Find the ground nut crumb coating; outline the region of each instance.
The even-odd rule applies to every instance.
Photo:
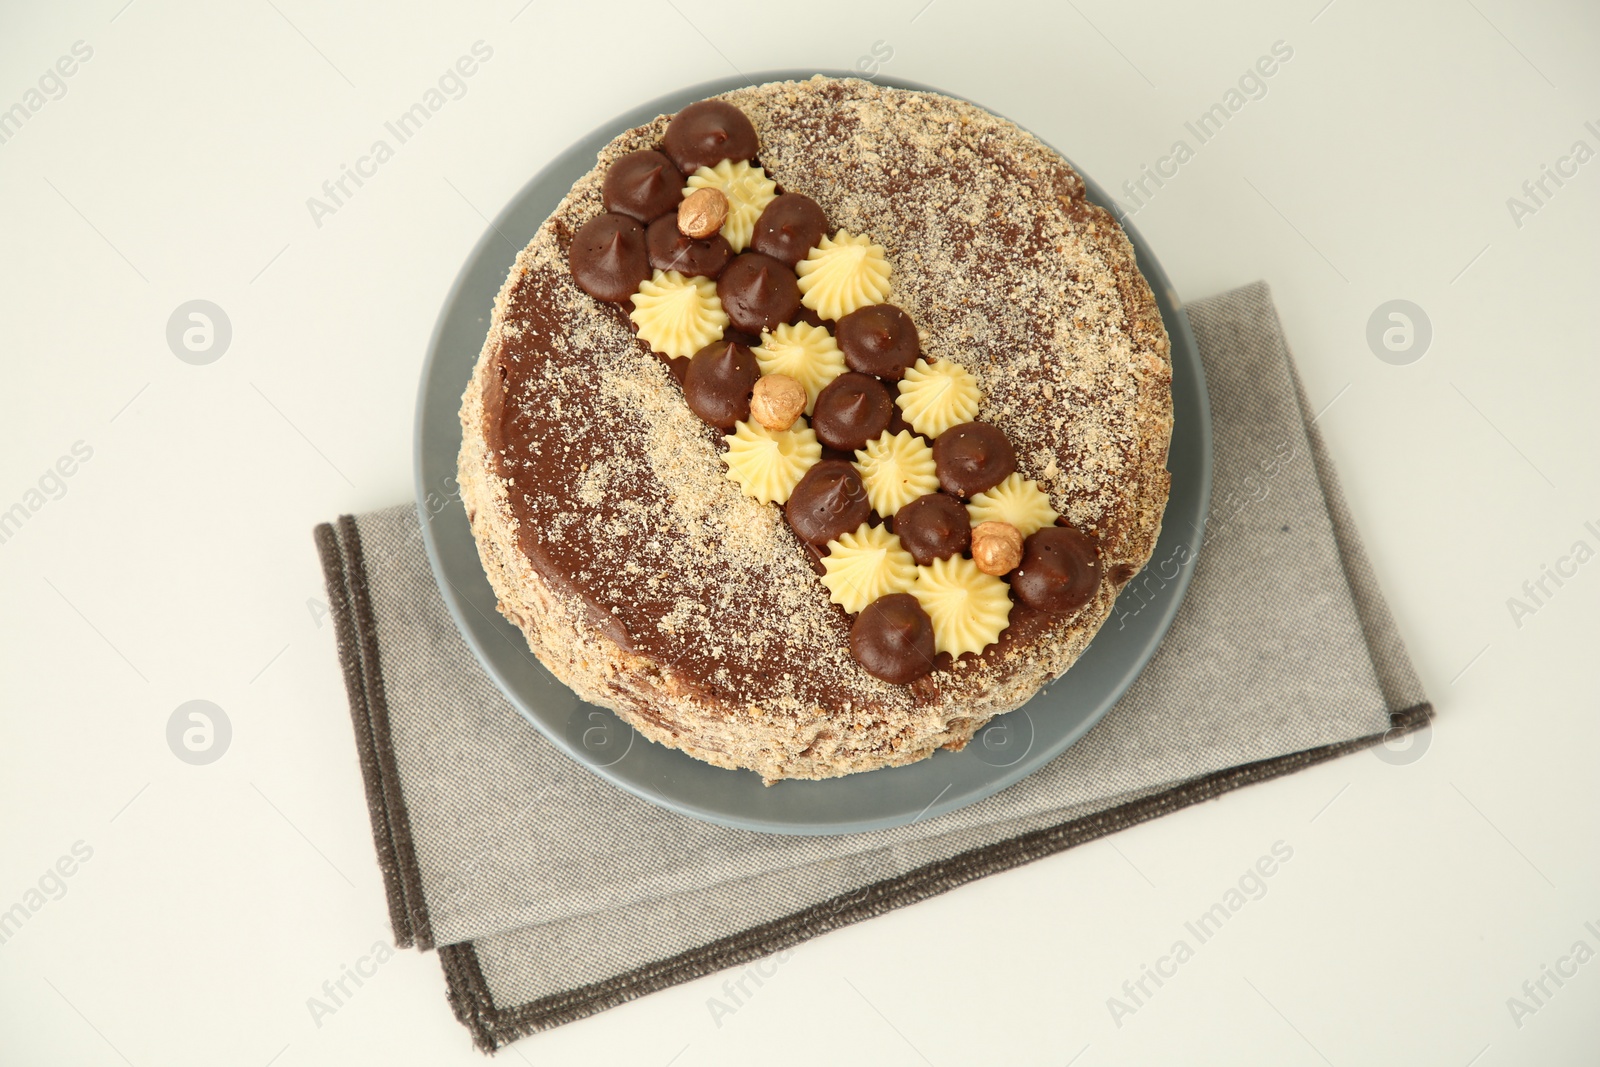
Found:
[[[501,611],[523,630],[539,659],[584,699],[613,709],[646,736],[718,766],[751,768],[767,779],[828,777],[917,761],[940,747],[961,748],[993,715],[1014,709],[1076,660],[1110,612],[1118,586],[1106,577],[1086,608],[1072,616],[1047,615],[1016,603],[1000,642],[903,686],[884,682],[864,671],[849,653],[850,618],[830,597],[778,507],[748,499],[724,474],[721,436],[693,415],[668,367],[631,333],[625,308],[588,297],[571,281],[565,251],[578,227],[601,211],[601,183],[609,163],[627,152],[658,147],[668,121],[663,117],[618,137],[523,249],[494,305],[492,325],[464,400],[460,479],[464,504]],[[1104,575],[1131,576],[1150,558],[1169,491],[1165,464],[1172,419],[1169,340],[1126,237],[1109,213],[1085,201],[1083,183],[1062,158],[1031,135],[975,106],[941,96],[821,77],[734,90],[721,96],[749,116],[761,141],[757,161],[783,190],[814,198],[830,223],[883,245],[894,268],[894,302],[916,322],[927,359],[957,361],[978,379],[984,400],[977,417],[1000,426],[1016,447],[1018,472],[1036,481],[1064,520],[1098,538]]]

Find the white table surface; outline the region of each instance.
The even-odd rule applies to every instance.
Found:
[[[1600,550],[1599,370],[1591,322],[1600,278],[1600,160],[1561,163],[1579,139],[1600,151],[1600,9],[1577,0],[1186,4],[818,3],[752,8],[663,0],[589,15],[542,0],[447,5],[97,0],[0,12],[0,108],[39,103],[0,146],[4,257],[0,257],[0,507],[29,512],[0,546],[0,906],[30,913],[0,946],[0,1062],[7,1064],[478,1064],[432,955],[396,952],[334,1013],[314,1016],[307,1001],[390,934],[310,527],[410,497],[413,394],[427,336],[462,259],[512,192],[570,141],[644,98],[737,70],[851,66],[877,52],[884,73],[948,88],[1032,127],[1109,187],[1140,176],[1277,41],[1294,55],[1135,215],[1186,300],[1264,277],[1270,283],[1377,570],[1439,716],[1434,730],[1386,760],[1368,752],[1238,793],[803,945],[732,1016],[712,1013],[725,976],[702,979],[520,1043],[502,1059],[542,1064],[1440,1064],[1592,1064],[1600,1031],[1600,961],[1560,963],[1580,940],[1600,952],[1596,695],[1600,562],[1587,562],[1520,619],[1507,604],[1580,541]],[[335,212],[315,220],[306,204],[480,40],[493,56]],[[1246,907],[1128,1015],[1108,1006],[1212,904],[1279,840],[1294,854]],[[1434,336],[1421,360],[1391,366],[1368,349],[1367,318],[1391,298],[1423,307]],[[168,750],[167,719],[193,698],[224,708],[234,735],[220,760],[194,767]],[[207,366],[180,361],[165,340],[168,317],[189,299],[213,301],[231,322],[232,343]],[[1521,190],[1545,166],[1577,171],[1534,203]],[[45,76],[81,40],[71,77]],[[1532,990],[1545,964],[1577,973]]]

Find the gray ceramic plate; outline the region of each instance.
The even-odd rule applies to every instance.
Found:
[[[646,740],[606,709],[582,703],[535,659],[520,632],[500,616],[456,490],[455,470],[460,438],[458,406],[488,329],[492,303],[516,255],[579,177],[592,168],[597,151],[617,134],[691,102],[748,82],[726,79],[676,91],[618,117],[561,153],[519,192],[477,244],[443,306],[423,370],[416,420],[416,482],[426,547],[444,598],[467,643],[510,700],[529,721],[572,757],[624,789],[684,814],[732,827],[787,834],[842,834],[897,826],[965,807],[1015,783],[1066,749],[1106,713],[1146,664],[1164,635],[1189,583],[1195,558],[1190,546],[1210,503],[1211,434],[1203,374],[1190,329],[1161,266],[1136,230],[1124,223],[1172,338],[1175,423],[1169,463],[1173,482],[1162,533],[1139,598],[1126,588],[1114,614],[1076,665],[1021,709],[996,719],[960,753],[941,751],[917,764],[818,782],[788,780],[766,788],[754,772],[722,770]],[[757,82],[806,77],[815,72],[780,71],[758,75]],[[1111,209],[1112,201],[1087,177],[1090,199]],[[883,83],[916,90],[928,87],[882,78]]]

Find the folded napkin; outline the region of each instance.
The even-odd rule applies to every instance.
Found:
[[[514,711],[464,644],[438,593],[412,505],[342,519],[316,529],[396,944],[439,951],[455,1013],[485,1051],[662,988],[771,955],[812,937],[1235,789],[1356,750],[1425,724],[1432,712],[1376,584],[1318,432],[1309,417],[1267,287],[1259,282],[1188,306],[1187,315],[1200,345],[1214,417],[1215,491],[1192,584],[1163,645],[1121,701],[1079,742],[1038,772],[979,804],[895,829],[833,837],[780,836],[724,828],[657,808],[572,761]],[[1159,559],[1123,592],[1109,627],[1160,587]]]

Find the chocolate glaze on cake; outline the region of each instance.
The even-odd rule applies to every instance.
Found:
[[[754,227],[751,243],[753,249],[777,259],[792,267],[808,253],[828,231],[826,216],[818,204],[810,198],[801,194],[787,193],[777,197],[763,210]]]
[[[903,310],[890,304],[877,304],[863,307],[843,317],[835,326],[836,339],[851,370],[875,375],[886,379],[899,380],[920,356],[920,342],[915,325]]]
[[[1093,541],[1083,533],[1069,527],[1054,526],[1040,529],[1026,539],[1021,561],[1012,578],[1013,595],[1018,600],[1036,609],[1054,613],[1072,613],[1088,603],[1101,583],[1101,573]]]
[[[838,376],[820,391],[815,404],[811,426],[824,447],[840,451],[852,452],[863,447],[869,441],[876,440],[889,426],[894,410],[894,401],[887,388],[873,376],[855,372],[847,372]]]
[[[675,211],[680,200],[684,179],[668,157],[656,151],[639,151],[622,158],[606,173],[602,187],[602,198],[607,211],[627,215],[646,225],[668,211]]]
[[[853,622],[850,635],[852,653],[868,672],[886,681],[903,684],[932,672],[936,659],[934,633],[930,619],[913,596],[901,593],[881,597],[867,606]]]
[[[751,393],[761,372],[751,351],[743,345],[720,340],[702,348],[690,359],[682,380],[685,399],[690,409],[707,423],[724,431],[732,431],[737,423],[749,419]]]
[[[784,509],[790,527],[801,540],[819,548],[847,533],[854,531],[871,517],[871,508],[860,476],[850,463],[842,460],[823,459],[810,468],[795,488]]]
[[[995,486],[1016,470],[1017,463],[1014,449],[1006,434],[999,427],[983,422],[970,422],[952,427],[940,435],[933,445],[933,453],[941,489],[955,496],[970,498]]]
[[[661,137],[661,147],[681,172],[692,175],[700,166],[714,167],[722,160],[744,161],[753,158],[758,150],[758,135],[748,117],[737,106],[720,99],[710,99],[686,106],[667,126]]]
[[[650,268],[666,271],[676,271],[687,276],[719,277],[734,256],[730,243],[719,233],[705,239],[690,238],[678,229],[676,213],[668,213],[654,220],[647,228],[645,239]]]
[[[930,493],[916,499],[900,508],[894,517],[893,530],[900,539],[902,545],[919,565],[930,565],[934,560],[966,553],[970,547],[971,524],[967,510],[959,500],[945,493]]]
[[[1017,470],[1038,482],[1067,523],[1095,540],[1102,578],[1081,610],[1057,614],[1016,603],[999,642],[904,685],[876,678],[850,655],[850,617],[831,602],[780,508],[746,498],[724,473],[721,434],[694,416],[668,367],[630,330],[627,305],[598,302],[573,283],[567,259],[576,230],[602,212],[601,185],[608,164],[629,152],[660,149],[666,117],[620,135],[520,254],[495,304],[492,327],[463,403],[462,496],[502,612],[523,630],[538,657],[584,699],[612,707],[646,736],[720,766],[753,768],[767,779],[828,777],[923,759],[939,747],[961,748],[993,715],[1016,708],[1075,660],[1109,614],[1119,584],[1148,561],[1166,501],[1171,414],[1169,341],[1126,238],[1110,214],[1086,201],[1082,182],[1061,157],[1020,128],[964,102],[862,82],[821,78],[740,89],[723,95],[754,125],[761,164],[784,189],[814,198],[831,223],[884,245],[894,269],[892,301],[916,322],[926,358],[958,361],[978,379],[985,400],[976,418],[1000,427],[1015,445]]]
[[[571,242],[569,253],[572,274],[578,286],[597,299],[612,302],[628,302],[641,281],[651,276],[644,230],[637,221],[625,215],[610,213],[596,216],[577,231]]]
[[[789,321],[801,305],[796,275],[790,267],[778,260],[758,252],[745,252],[734,257],[719,277],[717,287],[718,296],[733,328],[755,335]]]

